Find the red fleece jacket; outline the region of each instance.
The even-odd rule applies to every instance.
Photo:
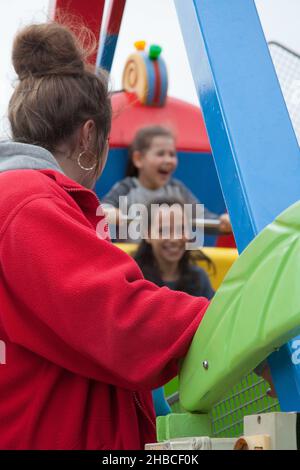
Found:
[[[94,194],[56,171],[16,170],[0,174],[0,254],[1,258],[0,283],[0,339],[6,345],[6,365],[0,365],[0,449],[138,449],[155,440],[154,414],[150,390],[163,385],[177,373],[178,360],[185,355],[209,301],[164,288],[159,288],[144,279],[138,267],[132,259],[108,241],[99,239],[95,229],[102,217],[96,217],[98,202]]]

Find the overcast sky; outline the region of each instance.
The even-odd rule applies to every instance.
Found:
[[[122,72],[127,57],[133,50],[133,44],[136,40],[143,39],[150,43],[160,44],[163,48],[164,57],[168,66],[170,82],[169,94],[193,103],[197,104],[197,98],[177,18],[173,0],[128,0],[112,72],[112,82],[115,89],[120,88]],[[12,86],[14,75],[10,62],[12,40],[17,30],[22,26],[36,21],[40,22],[47,19],[49,0],[0,0],[1,11],[0,18],[0,42],[1,46],[0,63],[0,134],[4,136],[7,132],[7,125],[5,119],[7,104],[12,91]],[[276,40],[286,45],[300,53],[300,32],[299,28],[300,8],[300,0],[255,0],[267,40]]]

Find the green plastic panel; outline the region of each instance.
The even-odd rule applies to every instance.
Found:
[[[208,414],[196,414],[182,413],[180,414],[172,413],[165,416],[158,417],[156,421],[157,437],[158,442],[179,438],[205,436],[209,437],[212,433],[211,421]]]
[[[222,396],[244,376],[276,349],[300,333],[300,297],[298,288],[300,276],[300,203],[298,202],[282,213],[272,224],[263,230],[239,257],[229,272],[207,311],[195,336],[180,373],[180,399],[184,408],[189,411],[209,411]],[[208,367],[203,366],[206,360]]]
[[[168,397],[178,392],[179,388],[179,380],[178,376],[177,376],[165,385],[164,388],[165,396]]]

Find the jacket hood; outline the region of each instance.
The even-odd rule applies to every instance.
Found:
[[[10,141],[2,141],[0,144],[0,172],[11,171],[9,170],[31,169],[42,170],[49,169],[57,171],[63,174],[63,171],[56,160],[50,152],[43,148],[38,146]]]

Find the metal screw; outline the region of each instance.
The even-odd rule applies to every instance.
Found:
[[[208,370],[209,366],[209,364],[207,360],[203,361],[203,368],[206,370]]]
[[[261,424],[261,416],[258,416],[257,419],[258,424]]]

